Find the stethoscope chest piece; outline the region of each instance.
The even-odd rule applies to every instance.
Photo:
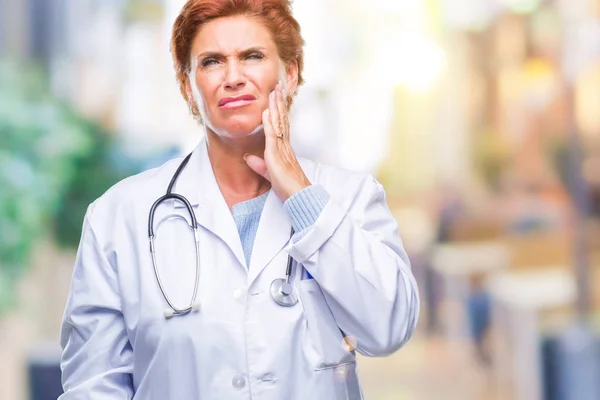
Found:
[[[279,278],[272,281],[270,286],[270,290],[271,296],[276,303],[282,306],[289,307],[293,306],[298,303],[298,297],[296,289],[293,285],[283,278]]]

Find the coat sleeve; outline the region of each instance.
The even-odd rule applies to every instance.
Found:
[[[313,226],[298,242],[289,244],[286,249],[296,261],[302,264],[307,271],[318,283],[339,328],[346,334],[355,338],[357,352],[367,356],[386,356],[396,351],[410,339],[415,329],[419,313],[419,300],[417,284],[411,271],[409,259],[403,247],[396,222],[387,206],[383,188],[373,177],[369,175],[350,203],[350,207],[344,207],[333,198],[329,200]]]
[[[60,340],[63,351],[61,359],[62,381],[64,393],[58,400],[109,399],[129,399],[133,398],[132,371],[132,348],[127,335],[122,312],[116,272],[109,262],[91,223],[92,215],[90,206],[84,220],[82,235],[78,251],[69,294],[62,322]]]

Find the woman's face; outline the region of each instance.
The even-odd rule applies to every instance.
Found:
[[[246,136],[261,131],[262,125],[262,113],[268,106],[269,93],[273,90],[280,79],[288,89],[294,89],[297,78],[297,70],[294,65],[286,70],[278,55],[277,49],[268,29],[256,19],[244,16],[218,18],[203,26],[197,34],[192,45],[191,56],[191,70],[188,81],[188,93],[192,94],[201,116],[208,128],[221,136],[232,137]]]

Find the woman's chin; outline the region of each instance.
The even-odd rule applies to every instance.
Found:
[[[224,136],[231,138],[244,138],[256,135],[260,131],[244,131],[242,132],[226,132]]]
[[[240,138],[258,134],[263,131],[263,127],[262,123],[258,124],[238,124],[232,125],[228,124],[227,126],[215,127],[214,131],[220,136],[232,138]]]

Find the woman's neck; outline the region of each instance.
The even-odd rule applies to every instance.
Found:
[[[223,138],[208,130],[207,131],[208,154],[217,183],[230,208],[233,204],[257,197],[270,189],[270,182],[254,172],[246,163],[243,158],[246,153],[264,157],[265,140],[263,134],[257,134],[242,138]]]

